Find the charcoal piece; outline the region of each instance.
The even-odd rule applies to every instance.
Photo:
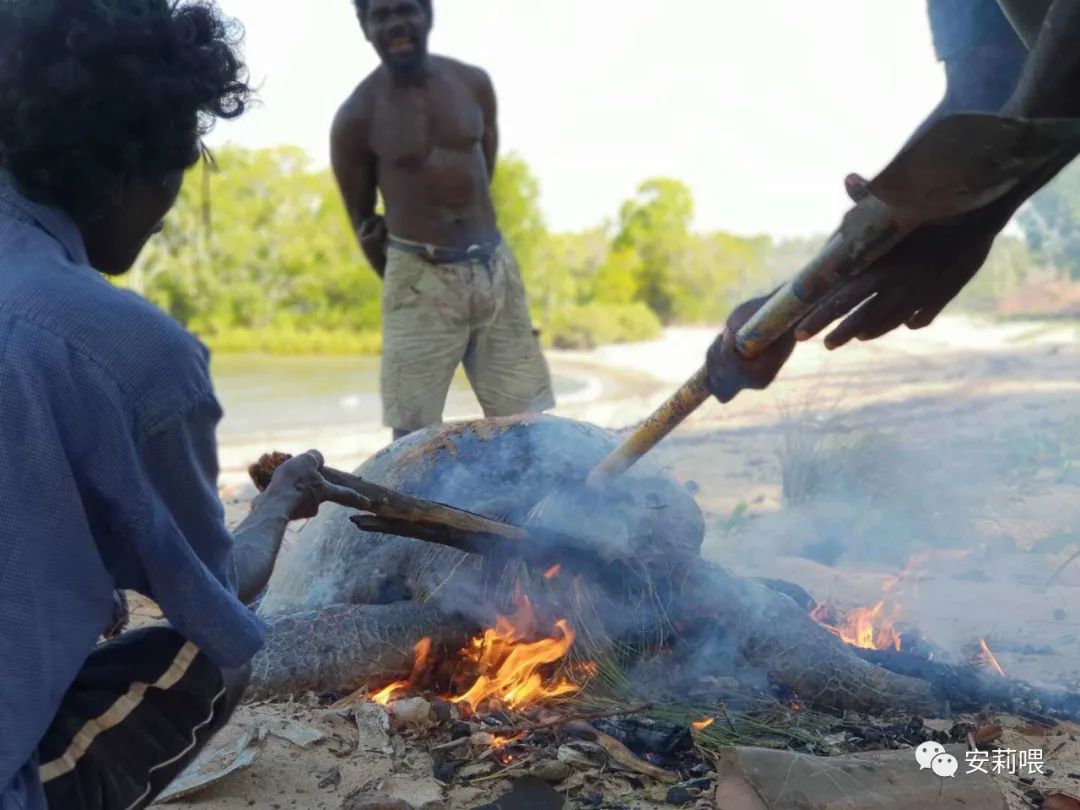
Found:
[[[525,777],[515,781],[512,790],[494,802],[474,807],[473,810],[562,810],[565,805],[565,798],[547,783],[531,777]]]
[[[431,701],[431,706],[437,721],[442,724],[448,723],[452,717],[452,704],[440,699],[436,698]]]
[[[432,753],[433,767],[433,776],[436,780],[445,784],[450,784],[455,780],[460,763],[446,756],[443,752],[436,751]]]
[[[689,804],[694,800],[688,789],[684,787],[673,787],[668,792],[666,798],[666,803],[671,805],[680,806]]]
[[[451,739],[456,740],[466,738],[471,736],[473,732],[469,724],[463,722],[459,722],[454,724],[451,730]]]
[[[694,744],[690,729],[684,725],[638,716],[629,716],[618,718],[609,718],[594,722],[596,728],[620,741],[635,754],[646,758],[650,755],[658,757],[663,761],[694,749]]]

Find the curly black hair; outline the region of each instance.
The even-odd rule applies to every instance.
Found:
[[[232,119],[242,114],[252,95],[238,47],[243,32],[236,22],[222,15],[211,0],[0,0],[0,166],[9,172],[22,193],[40,202],[59,206],[74,215],[96,211],[116,183],[129,176],[160,177],[196,163],[202,138],[219,118]]]
[[[370,0],[353,0],[355,5],[358,17],[362,25],[366,25],[367,14],[370,7]],[[430,20],[433,15],[432,0],[418,0],[419,4]]]

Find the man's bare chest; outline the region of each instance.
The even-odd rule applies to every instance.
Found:
[[[473,153],[483,136],[484,130],[483,112],[475,98],[465,87],[452,83],[441,84],[421,90],[386,93],[377,103],[373,122],[372,147],[379,160],[406,166],[424,164],[435,152],[448,152]]]

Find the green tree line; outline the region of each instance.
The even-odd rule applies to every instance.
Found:
[[[302,151],[291,147],[257,150],[228,147],[216,154],[213,169],[201,164],[193,169],[163,232],[150,243],[133,272],[123,282],[153,301],[219,351],[265,351],[277,353],[374,353],[380,346],[381,282],[362,258],[329,170],[316,168]],[[611,222],[580,233],[552,233],[544,219],[538,182],[522,157],[503,156],[492,189],[500,226],[521,265],[536,322],[547,345],[570,349],[655,337],[665,324],[720,323],[739,300],[767,291],[805,264],[822,239],[779,240],[693,230],[694,202],[688,186],[672,178],[650,178],[641,183],[633,197],[622,202]],[[1019,217],[1026,238],[1000,237],[987,267],[963,295],[961,304],[987,309],[1036,277],[1080,277],[1080,172],[1070,168]]]

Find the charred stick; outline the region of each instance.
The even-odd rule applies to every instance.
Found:
[[[384,487],[348,473],[325,466],[320,472],[331,483],[353,490],[368,502],[367,510],[379,516],[396,520],[431,524],[441,527],[448,527],[470,533],[492,535],[513,540],[525,540],[528,534],[519,527],[493,520],[477,514],[440,503],[412,496]],[[263,455],[259,462],[249,467],[249,475],[260,491],[267,487],[275,469],[292,457],[287,454],[276,452]]]
[[[350,521],[360,530],[375,533],[381,533],[410,538],[454,548],[463,552],[488,557],[513,557],[515,542],[499,536],[463,531],[452,526],[425,521],[416,521],[383,516],[379,514],[370,515],[362,514],[350,516]]]
[[[405,494],[373,483],[347,473],[325,467],[322,471],[325,478],[332,483],[352,489],[371,501],[370,511],[380,516],[399,520],[426,523],[447,527],[469,533],[490,535],[517,541],[525,540],[528,536],[527,532],[519,527],[504,523],[464,510],[437,502]]]
[[[526,529],[441,503],[405,494],[333,468],[325,467],[320,470],[328,482],[354,490],[363,500],[363,510],[372,515],[355,515],[349,519],[362,530],[397,535],[453,547],[464,552],[502,560],[517,559],[536,567],[564,566],[568,572],[584,575],[606,586],[617,589],[643,577],[643,573],[624,561],[610,560],[583,545],[579,539],[556,532]],[[259,489],[265,489],[275,469],[292,456],[282,453],[265,454],[259,462],[249,468],[249,475]]]
[[[615,593],[622,593],[635,582],[648,578],[647,573],[621,560],[607,560],[597,553],[575,545],[568,538],[540,539],[531,535],[529,540],[521,543],[494,535],[474,534],[431,523],[419,523],[372,515],[353,515],[349,519],[359,530],[410,538],[442,545],[502,563],[518,560],[537,570],[545,570],[557,564],[570,574],[579,574]]]

